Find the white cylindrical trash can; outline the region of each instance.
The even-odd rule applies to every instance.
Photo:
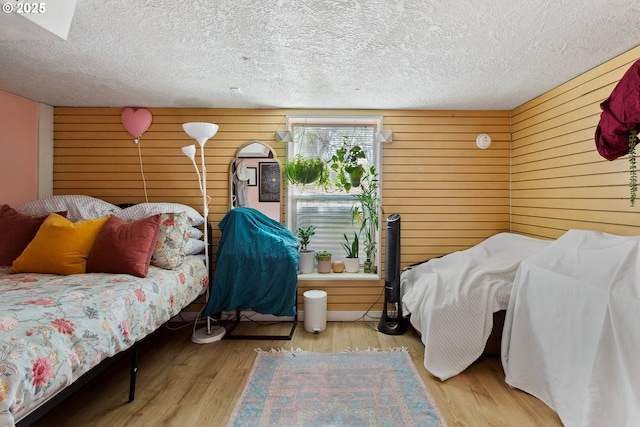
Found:
[[[304,329],[308,332],[318,333],[326,329],[327,294],[325,291],[319,290],[308,290],[303,293],[304,303]]]

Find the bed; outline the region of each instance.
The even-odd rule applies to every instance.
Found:
[[[208,285],[209,273],[204,262],[202,232],[196,227],[205,225],[203,217],[190,207],[171,203],[143,203],[124,208],[87,196],[53,196],[26,204],[14,209],[4,204],[0,213],[0,264],[7,264],[7,260],[18,255],[10,264],[0,267],[0,426],[26,425],[41,415],[41,409],[117,355],[130,349],[196,299]],[[86,253],[87,238],[83,233],[94,237]],[[85,266],[75,265],[84,256]],[[132,387],[136,378],[132,374]]]
[[[421,339],[425,346],[424,365],[429,372],[441,380],[445,380],[462,372],[482,355],[489,341],[500,340],[500,327],[492,334],[495,314],[507,308],[512,284],[521,261],[547,246],[549,241],[512,233],[499,233],[468,249],[451,253],[404,269],[400,279],[404,314],[409,316],[410,323],[421,335]]]
[[[425,367],[436,377],[445,380],[463,371],[480,356],[493,335],[501,336],[501,359],[507,384],[537,397],[557,412],[565,426],[640,426],[640,333],[640,236],[619,236],[597,231],[569,230],[556,240],[542,240],[510,233],[500,233],[466,250],[455,252],[406,269],[401,275],[402,302],[413,326],[420,332],[425,348]],[[492,324],[495,313],[504,313],[504,326]]]
[[[502,362],[508,384],[536,396],[557,412],[564,426],[640,426],[640,332],[640,236],[619,236],[596,231],[570,230],[543,250],[522,261],[515,279],[506,315],[502,348]]]

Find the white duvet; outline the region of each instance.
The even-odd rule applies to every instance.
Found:
[[[502,358],[507,383],[539,398],[555,410],[565,426],[640,426],[640,237],[617,236],[600,232],[577,230],[570,230],[546,248],[522,262],[513,286],[512,294],[506,316],[502,345]]]
[[[424,366],[436,377],[445,380],[463,371],[482,354],[493,326],[493,313],[507,306],[511,287],[517,270],[522,260],[547,246],[549,241],[508,233],[499,233],[469,249],[452,253],[401,272],[402,301],[406,314],[410,314],[410,322],[421,334],[422,341],[425,345]]]

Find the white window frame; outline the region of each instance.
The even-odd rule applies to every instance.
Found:
[[[378,172],[379,186],[378,190],[380,199],[382,202],[382,144],[375,141],[375,136],[382,130],[383,122],[383,116],[340,116],[292,115],[286,118],[287,130],[293,135],[294,126],[299,125],[352,126],[373,126],[374,143],[373,160]],[[381,262],[380,229],[383,223],[382,218],[382,212],[380,212],[379,227],[375,237],[377,248],[375,262],[377,274],[366,274],[348,275],[340,274],[330,275],[322,274],[322,279],[346,280],[379,279],[381,275]],[[286,215],[286,223],[295,234],[294,226],[296,214],[294,210],[296,194],[295,185],[287,184]],[[293,141],[287,143],[286,161],[295,156],[296,151]],[[344,195],[326,194],[326,199],[345,199]],[[313,275],[305,274],[303,278],[313,280]],[[334,258],[340,259],[344,257],[334,254]],[[301,200],[306,196],[300,196]]]

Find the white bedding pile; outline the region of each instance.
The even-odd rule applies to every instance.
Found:
[[[639,426],[640,420],[640,237],[617,236],[600,232],[580,230],[570,230],[543,250],[522,262],[513,286],[512,295],[506,316],[502,346],[502,357],[507,383],[539,398],[555,410],[565,426]]]
[[[460,373],[478,358],[482,353],[493,326],[493,312],[506,308],[509,292],[521,260],[548,246],[548,241],[510,233],[499,233],[469,249],[452,253],[408,269],[401,273],[402,301],[407,314],[411,314],[411,323],[421,334],[425,349],[424,366],[435,376],[444,380]]]

